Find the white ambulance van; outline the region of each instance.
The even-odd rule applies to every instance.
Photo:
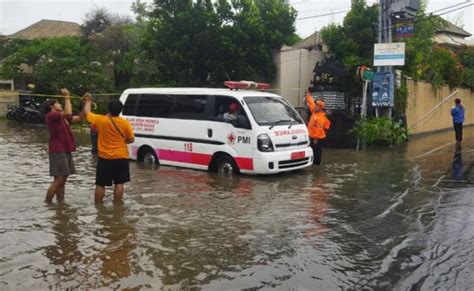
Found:
[[[268,84],[230,81],[225,83],[230,89],[190,88],[152,88],[126,89],[119,99],[125,105],[121,116],[129,120],[135,131],[135,142],[129,145],[130,158],[141,162],[214,171],[225,174],[245,173],[250,174],[269,174],[305,168],[313,164],[313,153],[310,147],[307,129],[302,119],[293,107],[280,96],[266,92],[237,89],[254,85],[258,90]]]

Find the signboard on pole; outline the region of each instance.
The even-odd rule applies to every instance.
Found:
[[[409,19],[403,19],[405,20],[401,20],[394,22],[395,32],[395,34],[394,39],[399,40],[403,38],[409,38],[413,37],[414,33],[414,24],[413,20]]]
[[[403,66],[405,63],[405,43],[401,42],[399,43],[384,43],[374,44],[374,66]]]
[[[394,74],[390,72],[376,72],[374,75],[372,91],[372,106],[377,107],[394,107]]]

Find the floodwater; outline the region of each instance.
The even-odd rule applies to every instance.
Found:
[[[0,126],[0,290],[82,289],[171,290],[338,290],[342,289],[459,290],[471,289],[474,284],[474,174],[474,128],[466,130],[462,149],[456,152],[452,131],[413,140],[404,146],[363,151],[325,149],[323,159],[324,165],[296,172],[267,177],[242,176],[227,178],[201,171],[164,167],[153,169],[131,162],[132,182],[127,186],[124,205],[114,205],[109,194],[103,207],[93,204],[94,162],[90,154],[87,132],[77,132],[78,150],[74,155],[77,173],[68,180],[65,203],[48,205],[43,202],[48,183],[47,135],[43,126],[24,126],[3,121]]]

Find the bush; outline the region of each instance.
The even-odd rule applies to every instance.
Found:
[[[386,117],[381,118],[363,119],[356,122],[351,132],[359,139],[363,140],[368,144],[382,144],[386,145],[399,144],[407,140],[407,131],[400,122],[396,122]]]

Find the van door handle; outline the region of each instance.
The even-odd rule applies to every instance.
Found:
[[[213,133],[212,129],[208,128],[207,133],[207,134],[210,139],[213,135]]]

